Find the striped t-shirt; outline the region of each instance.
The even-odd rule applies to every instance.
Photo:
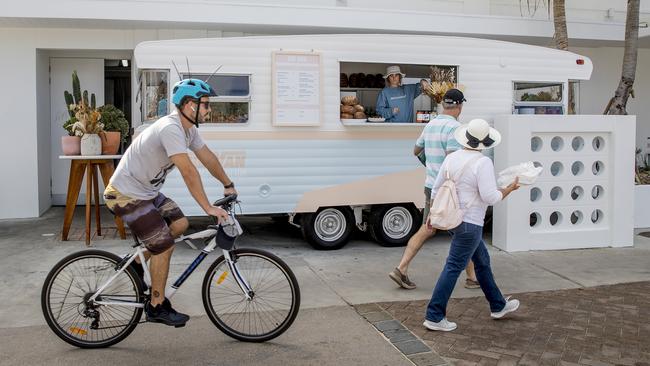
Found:
[[[454,131],[461,124],[453,117],[448,115],[440,114],[428,123],[424,128],[422,133],[416,142],[416,146],[423,147],[425,151],[426,165],[426,176],[425,187],[432,188],[441,166],[446,156],[447,152],[458,150],[462,147],[454,138]]]

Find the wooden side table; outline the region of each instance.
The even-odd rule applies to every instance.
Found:
[[[59,156],[60,159],[64,159],[71,160],[71,165],[69,178],[63,227],[61,240],[67,241],[77,201],[84,176],[86,174],[86,208],[85,227],[86,245],[90,246],[91,208],[91,199],[94,200],[97,231],[97,235],[101,235],[101,227],[99,205],[98,176],[97,168],[101,174],[104,186],[108,185],[110,179],[114,171],[113,160],[121,157],[123,155],[108,155],[86,156],[74,155],[76,156]],[[115,222],[121,239],[126,239],[126,234],[123,222],[118,216],[115,216]]]

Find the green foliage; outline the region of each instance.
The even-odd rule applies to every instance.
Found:
[[[73,116],[64,122],[63,127],[68,133],[69,136],[75,136],[75,134],[73,128],[74,123],[78,122],[77,121],[76,117]],[[73,112],[72,112],[73,114],[75,113]]]
[[[64,91],[64,95],[66,104],[68,112],[71,118],[74,117],[74,112],[68,107],[73,104],[73,97],[68,91]]]
[[[79,104],[81,101],[81,94],[80,83],[76,70],[74,70],[72,76],[73,94],[74,100],[74,104]]]
[[[104,125],[104,131],[117,131],[121,132],[121,141],[125,143],[129,133],[129,126],[128,122],[125,117],[124,113],[116,107],[110,104],[108,104],[98,108],[98,110],[101,114],[101,120]]]
[[[72,74],[72,84],[73,90],[72,94],[66,90],[64,93],[64,97],[66,105],[66,110],[68,111],[70,118],[64,122],[63,127],[71,137],[75,135],[74,127],[74,123],[79,122],[79,118],[77,118],[76,113],[83,109],[85,111],[89,105],[92,112],[95,108],[96,102],[96,98],[94,93],[91,94],[89,104],[88,91],[84,90],[82,95],[80,84],[80,80],[75,69]],[[88,121],[82,121],[84,127]],[[99,128],[101,131],[101,124]]]

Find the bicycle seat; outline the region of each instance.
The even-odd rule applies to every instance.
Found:
[[[213,206],[222,206],[230,203],[236,201],[237,197],[237,194],[233,194],[224,197],[218,200],[213,203]]]

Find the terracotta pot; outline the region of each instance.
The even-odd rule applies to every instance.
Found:
[[[100,155],[102,151],[101,139],[98,134],[84,134],[81,138],[81,155],[86,156],[96,155]]]
[[[121,133],[118,131],[106,131],[101,134],[102,150],[102,155],[114,155],[118,152],[120,145],[121,137]]]
[[[77,136],[62,136],[61,142],[62,146],[62,150],[64,155],[80,155],[80,144],[81,138]]]

